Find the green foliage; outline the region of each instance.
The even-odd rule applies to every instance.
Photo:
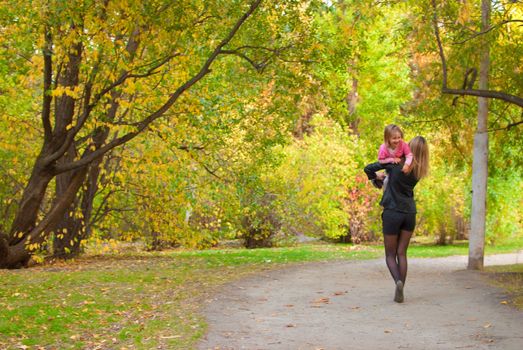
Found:
[[[381,226],[381,214],[382,208],[378,205],[380,197],[382,193],[372,186],[370,184],[365,174],[361,173],[354,176],[347,186],[345,196],[343,200],[343,208],[348,217],[348,225],[346,235],[341,237],[343,241],[358,243],[378,240],[381,236],[382,229]]]
[[[456,176],[457,173],[450,165],[441,163],[434,166],[429,176],[421,181],[416,188],[416,194],[418,213],[418,221],[416,230],[417,234],[432,236],[438,243],[443,244],[451,243],[456,239],[463,239],[467,233],[468,222],[464,213],[466,181],[462,178]]]
[[[319,237],[337,238],[347,234],[348,217],[342,205],[346,188],[354,179],[360,171],[355,161],[356,143],[355,137],[346,135],[339,125],[324,117],[318,115],[313,118],[311,125],[313,129],[310,135],[304,136],[302,140],[297,139],[282,150],[284,157],[280,166],[271,173],[267,175],[267,179],[278,194],[277,198],[281,202],[282,214],[282,230],[287,234],[313,235]]]
[[[468,217],[472,139],[476,114],[475,99],[440,95],[441,72],[432,25],[431,1],[379,2],[370,6],[368,1],[348,0],[334,2],[275,1],[262,3],[212,65],[210,74],[178,98],[164,117],[149,125],[146,132],[110,155],[102,167],[99,190],[94,201],[93,240],[142,241],[149,250],[177,246],[200,248],[213,246],[225,239],[243,238],[251,246],[276,245],[302,235],[333,239],[372,240],[380,236],[379,193],[363,177],[362,166],[375,160],[385,124],[393,122],[404,128],[406,141],[418,134],[426,136],[431,146],[432,172],[416,189],[419,223],[416,232],[444,243],[465,236]],[[50,93],[56,99],[71,95],[77,103],[71,126],[78,121],[89,83],[94,96],[116,80],[125,71],[135,74],[97,102],[76,140],[78,156],[91,149],[93,136],[102,129],[108,132],[107,142],[137,129],[138,122],[158,109],[179,86],[193,76],[251,3],[244,1],[135,1],[85,2],[81,1],[19,2],[8,0],[0,5],[0,177],[0,232],[7,232],[42,142],[41,113],[44,27],[50,29],[53,39],[53,66],[55,73],[65,66],[79,43],[83,45],[78,84],[73,87],[61,85],[57,75]],[[521,110],[492,100],[490,130],[489,198],[487,241],[496,244],[522,236],[522,165]],[[491,88],[521,96],[522,26],[505,21],[522,17],[522,7],[506,0],[494,3],[493,30],[486,34],[491,43]],[[449,68],[449,86],[461,87],[466,69],[478,66],[478,37],[471,37],[471,30],[479,30],[478,3],[466,2],[436,2]],[[43,220],[55,198],[49,189],[37,221]],[[126,48],[132,32],[140,45],[136,53]],[[110,105],[118,105],[115,117],[109,117]]]
[[[523,199],[521,195],[523,188],[523,184],[520,174],[516,171],[508,172],[502,175],[490,177],[488,185],[488,197],[487,201],[488,205],[486,226],[486,243],[493,244],[505,243],[523,237]]]

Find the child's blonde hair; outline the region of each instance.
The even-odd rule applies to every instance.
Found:
[[[427,175],[429,170],[429,150],[428,145],[424,137],[420,136],[415,136],[409,143],[410,148],[413,155],[413,160],[409,172],[412,172],[415,177],[419,180]]]
[[[391,146],[390,145],[389,141],[393,134],[397,132],[401,135],[401,138],[405,137],[404,136],[403,132],[400,127],[394,124],[390,124],[386,126],[384,130],[384,142],[387,146]]]

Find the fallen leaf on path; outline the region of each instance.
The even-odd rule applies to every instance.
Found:
[[[294,307],[294,305],[292,304],[287,304],[283,306],[287,307]]]
[[[392,330],[390,330],[386,329],[385,331],[384,329],[384,333],[392,333]]]
[[[311,302],[311,307],[321,308],[323,305],[324,304],[328,304],[330,303],[329,298],[325,297],[323,297],[318,299],[317,299]]]
[[[337,296],[346,294],[348,291],[336,291],[335,293],[334,291],[334,296]]]
[[[287,324],[286,327],[289,328],[295,327],[295,325],[293,324]]]
[[[508,301],[504,300],[499,303],[502,304],[507,305],[508,303]]]
[[[486,328],[490,328],[491,326],[491,324],[489,323],[486,324],[482,327]]]
[[[322,298],[317,299],[312,302],[313,303],[317,304],[322,303],[329,303],[330,301],[330,299],[326,297],[322,297]]]

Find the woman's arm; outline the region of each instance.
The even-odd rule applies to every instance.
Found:
[[[413,158],[413,155],[408,144],[406,142],[402,141],[403,154],[405,155],[405,164],[410,166],[412,162]]]

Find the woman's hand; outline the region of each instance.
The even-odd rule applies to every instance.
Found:
[[[410,166],[406,164],[405,163],[402,169],[402,172],[406,174],[410,171]]]

